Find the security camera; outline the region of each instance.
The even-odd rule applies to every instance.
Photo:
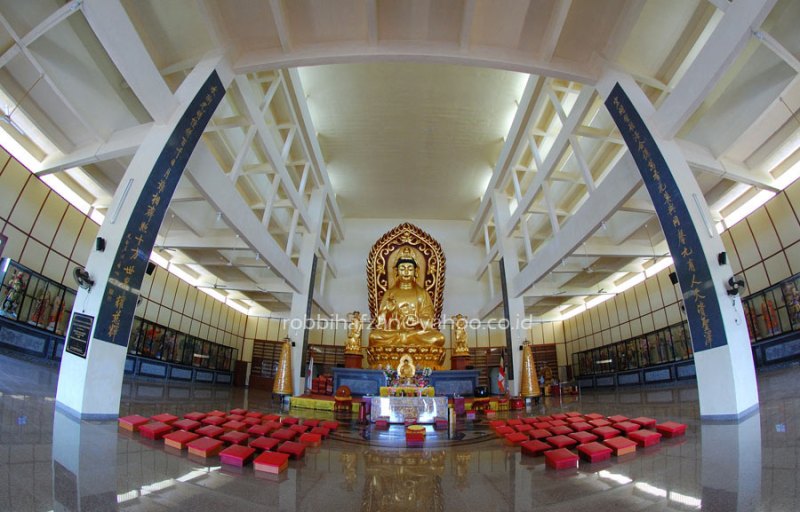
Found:
[[[737,296],[740,292],[740,288],[743,288],[745,286],[745,282],[740,279],[736,279],[735,277],[731,277],[728,281],[729,288],[727,289],[727,293],[732,296]]]

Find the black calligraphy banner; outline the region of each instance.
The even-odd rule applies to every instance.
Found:
[[[147,179],[134,207],[118,248],[100,307],[95,330],[95,338],[122,346],[127,346],[141,285],[158,232],[182,173],[209,120],[225,94],[225,90],[215,70],[205,82],[174,129]]]
[[[719,304],[705,255],[696,229],[673,175],[652,136],[633,105],[620,85],[617,83],[604,103],[620,131],[636,163],[653,203],[673,259],[682,292],[694,350],[696,352],[726,345],[727,340]]]

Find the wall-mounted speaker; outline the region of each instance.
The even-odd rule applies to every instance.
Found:
[[[674,285],[678,284],[678,277],[676,273],[674,272],[670,272],[669,274],[669,278],[672,284]]]
[[[150,261],[149,261],[147,265],[146,272],[147,275],[151,275],[154,273],[156,266],[156,264]]]
[[[106,241],[105,239],[101,237],[97,237],[96,240],[95,246],[97,251],[99,252],[103,252],[105,250],[106,246]]]
[[[723,251],[718,254],[718,264],[721,265],[725,265],[727,261],[727,257],[726,252]]]

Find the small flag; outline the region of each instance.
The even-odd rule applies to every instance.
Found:
[[[498,389],[501,394],[506,395],[506,386],[505,369],[503,357],[501,354],[499,371],[497,379]]]
[[[313,360],[313,354],[309,358],[308,368],[306,376],[306,392],[310,392],[312,388],[313,370],[314,361]]]

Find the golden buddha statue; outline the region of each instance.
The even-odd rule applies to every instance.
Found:
[[[361,315],[359,311],[354,311],[347,316],[350,322],[348,330],[347,341],[345,347],[345,352],[349,354],[361,354],[361,344],[363,323],[361,319]]]

